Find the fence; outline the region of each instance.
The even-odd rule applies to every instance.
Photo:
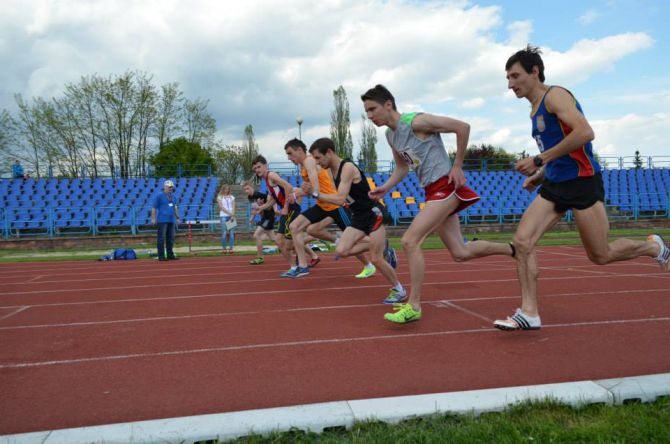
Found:
[[[654,219],[665,219],[670,218],[670,193],[640,193],[636,194],[607,194],[605,205],[609,221],[632,221]],[[480,201],[459,214],[462,223],[471,225],[484,224],[518,223],[528,205],[529,201],[524,202],[515,197],[504,197],[488,195],[482,195]],[[423,203],[403,204],[404,198],[386,200],[388,210],[393,218],[393,224],[397,226],[409,225],[420,210]],[[573,220],[572,212],[568,211],[562,220],[569,221]]]

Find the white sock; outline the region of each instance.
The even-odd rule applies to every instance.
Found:
[[[295,266],[291,266],[290,270],[292,271],[297,269],[297,266],[293,265]]]
[[[401,293],[405,292],[404,291],[404,288],[401,283],[397,283],[393,288],[397,291]]]
[[[369,269],[374,268],[375,268],[373,264],[369,262],[368,263],[365,267]]]

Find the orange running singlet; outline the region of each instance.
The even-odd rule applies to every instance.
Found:
[[[331,195],[338,194],[332,177],[329,171],[321,168],[317,165],[319,171],[318,175],[319,187],[319,193]],[[324,202],[317,198],[317,205],[325,211],[331,211],[339,208],[339,206],[331,203]],[[308,174],[305,168],[301,166],[301,170],[300,172],[301,176],[305,182],[310,182]],[[311,158],[311,155],[306,156]]]

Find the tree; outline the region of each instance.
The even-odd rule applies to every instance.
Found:
[[[180,123],[180,111],[183,107],[184,99],[182,92],[178,90],[178,83],[171,83],[162,86],[160,95],[158,101],[158,106],[156,120],[155,131],[154,135],[157,139],[159,148],[163,146],[167,143],[181,130]]]
[[[361,115],[362,119],[361,124],[361,140],[360,149],[358,157],[358,164],[365,172],[374,173],[377,171],[377,155],[376,150],[377,134],[375,126],[367,119],[365,115]]]
[[[34,168],[38,176],[46,169],[56,175],[72,177],[83,176],[97,177],[107,170],[112,177],[128,177],[145,175],[149,156],[179,136],[204,148],[213,147],[216,122],[207,109],[208,102],[200,99],[190,101],[184,98],[176,83],[156,87],[151,76],[144,73],[130,71],[118,76],[103,77],[96,75],[81,78],[78,83],[66,84],[62,95],[47,100],[40,97],[27,101],[19,95],[15,96],[18,107],[16,118],[10,115],[7,133],[12,137],[12,148],[3,149],[4,155],[12,154]]]
[[[253,176],[252,164],[253,160],[259,155],[258,145],[255,139],[253,127],[250,123],[244,128],[245,140],[242,147],[240,160],[242,168],[242,174],[247,178]]]
[[[12,149],[14,142],[15,135],[11,116],[8,111],[3,109],[0,113],[0,171],[4,173],[9,164],[13,162]],[[9,168],[6,172],[10,172]]]
[[[198,144],[190,142],[185,137],[180,137],[164,145],[155,155],[151,156],[149,161],[156,171],[156,175],[170,176],[176,173],[173,166],[180,165],[184,166],[203,165],[208,165],[213,168],[215,163],[210,152],[202,147]],[[195,176],[207,174],[206,168],[200,167],[191,171],[191,175]]]
[[[234,145],[228,145],[216,150],[214,155],[217,171],[222,183],[230,184],[234,184],[238,183],[245,178],[245,175],[243,161],[245,147]]]
[[[472,145],[467,148],[464,158],[465,160],[464,169],[475,170],[485,169],[488,170],[508,170],[514,168],[514,164],[517,159],[518,155],[506,152],[502,147],[496,147],[492,145],[483,143],[479,145]],[[450,152],[449,156],[452,161],[455,159],[455,152]]]
[[[207,111],[208,100],[197,99],[193,101],[186,100],[183,113],[187,132],[186,136],[189,141],[209,148],[213,143],[214,137],[216,130],[216,121]]]
[[[634,168],[637,169],[641,169],[643,166],[643,161],[641,156],[639,150],[637,150],[635,151],[634,164]]]
[[[337,89],[333,91],[335,109],[331,113],[331,127],[330,134],[336,148],[337,153],[340,157],[352,159],[353,155],[353,143],[350,128],[350,118],[349,105],[345,89],[340,85]]]

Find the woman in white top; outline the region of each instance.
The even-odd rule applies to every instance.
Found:
[[[222,233],[221,240],[223,250],[223,254],[233,254],[234,236],[234,227],[228,228],[229,224],[235,221],[235,197],[230,192],[230,186],[224,184],[219,191],[217,198],[217,202],[220,210],[221,226]],[[229,240],[229,248],[226,247],[226,240],[227,236]]]

